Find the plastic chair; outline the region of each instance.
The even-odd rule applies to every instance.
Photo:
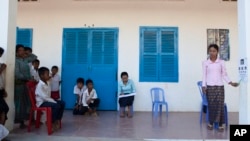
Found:
[[[208,104],[206,96],[202,91],[202,81],[198,81],[197,84],[197,85],[199,89],[199,90],[202,100],[200,114],[200,125],[202,122],[202,118],[203,108],[205,105],[206,109],[206,120],[207,124],[209,121],[209,117]],[[224,104],[224,113],[225,123],[227,127],[228,125],[228,117],[227,106],[225,102]],[[218,128],[218,123],[216,123],[215,128]]]
[[[160,115],[162,112],[162,106],[165,105],[166,107],[166,114],[168,117],[168,104],[166,100],[165,102],[165,94],[163,89],[162,88],[154,87],[156,88],[151,88],[150,93],[151,91],[152,107],[152,111],[155,117],[156,116],[158,115],[158,109],[160,106]]]
[[[38,107],[36,106],[35,93],[36,83],[31,81],[26,83],[27,86],[30,99],[31,103],[30,118],[29,116],[28,132],[32,131],[31,130],[31,125],[35,110],[36,112],[36,114],[35,127],[38,128],[40,127],[40,121],[42,113],[44,110],[46,113],[47,127],[48,131],[48,135],[51,135],[52,133],[52,112],[50,107]],[[61,127],[61,120],[60,122],[60,129]]]

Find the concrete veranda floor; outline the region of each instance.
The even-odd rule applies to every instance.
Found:
[[[219,132],[216,130],[211,131],[206,129],[206,123],[204,122],[200,126],[199,119],[199,112],[170,112],[167,118],[164,112],[161,116],[153,117],[151,112],[135,112],[134,117],[132,118],[120,118],[117,112],[113,111],[99,111],[99,116],[95,117],[86,115],[82,116],[76,116],[72,115],[72,112],[67,110],[64,115],[62,122],[62,129],[55,132],[48,137],[46,127],[47,126],[43,125],[38,129],[33,128],[32,126],[32,130],[29,134],[26,129],[19,129],[17,124],[15,129],[11,132],[8,138],[12,141],[70,141],[116,141],[139,141],[143,140],[148,141],[152,140],[167,141],[185,141],[183,140],[192,141],[197,141],[212,140],[216,141],[223,140],[229,140],[229,127],[223,132]],[[228,113],[229,120],[229,124],[238,124],[238,113]]]

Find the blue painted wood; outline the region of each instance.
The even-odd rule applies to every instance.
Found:
[[[143,82],[178,82],[178,28],[176,27],[140,27],[140,81]]]
[[[29,47],[32,48],[32,44],[33,30],[32,28],[18,28],[17,26],[16,37],[16,44],[21,44],[25,46],[25,47]]]
[[[62,67],[63,65],[62,80],[63,78],[62,87],[62,96],[65,101],[66,99],[66,108],[70,109],[73,107],[75,100],[73,93],[73,89],[77,77],[82,76],[86,80],[90,78],[94,81],[94,86],[101,101],[99,108],[99,110],[117,110],[117,99],[116,95],[117,91],[117,46],[118,48],[117,40],[118,28],[104,28],[106,29],[98,28],[94,28],[88,29],[80,28],[78,29],[63,29],[63,62]]]

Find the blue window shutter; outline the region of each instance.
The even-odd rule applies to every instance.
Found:
[[[143,82],[178,82],[179,77],[178,68],[178,28],[176,27],[141,27],[140,30],[140,81]]]
[[[88,64],[88,42],[89,44],[88,40],[89,32],[85,30],[86,31],[81,30],[80,29],[78,33],[77,31],[77,53],[76,51],[77,55],[77,64]]]
[[[140,81],[158,81],[158,63],[157,44],[157,30],[146,30],[142,29],[141,32],[141,45],[140,64]]]
[[[33,29],[29,28],[17,28],[17,32],[15,33],[17,33],[16,37],[17,35],[16,40],[16,44],[21,44],[25,46],[25,47],[29,47],[32,48],[32,43]]]
[[[64,34],[64,38],[63,42],[64,40],[65,52],[65,63],[68,64],[76,64],[76,60],[77,48],[77,32],[73,30],[65,30]]]
[[[92,41],[91,56],[92,64],[102,64],[103,60],[103,53],[102,55],[103,49],[103,31],[93,31],[92,34]]]
[[[177,43],[178,45],[177,33],[177,29],[170,29],[166,30],[162,29],[160,34],[161,38],[161,43],[160,47],[161,49],[160,53],[159,70],[159,80],[163,82],[178,82],[178,48]]]
[[[107,31],[105,32],[104,33],[104,46],[103,57],[104,61],[103,59],[104,62],[102,63],[107,64],[113,64],[115,63],[115,59],[116,43],[117,33],[114,31]]]

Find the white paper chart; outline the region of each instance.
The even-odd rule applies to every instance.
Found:
[[[241,58],[239,61],[239,65],[238,69],[239,73],[240,81],[247,81],[248,70],[247,65],[247,59],[245,58]]]

